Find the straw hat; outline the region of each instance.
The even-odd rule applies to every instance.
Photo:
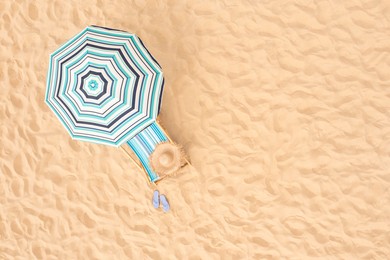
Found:
[[[182,165],[184,161],[184,154],[182,148],[172,143],[168,142],[164,142],[157,145],[153,152],[150,156],[149,161],[150,165],[155,172],[162,175],[169,175],[174,173],[179,170]]]

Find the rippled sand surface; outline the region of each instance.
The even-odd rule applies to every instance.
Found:
[[[390,254],[390,1],[197,1],[45,1],[1,0],[0,5],[0,154],[0,259],[339,259],[388,259]],[[195,168],[161,183],[160,188],[170,200],[172,210],[168,215],[154,209],[150,202],[152,192],[141,174],[120,149],[72,140],[54,115],[44,103],[44,96],[49,53],[91,23],[137,33],[164,69],[166,82],[161,119],[173,139],[183,144]]]

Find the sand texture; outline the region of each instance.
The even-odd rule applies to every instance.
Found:
[[[390,1],[332,1],[256,1],[232,0],[210,1],[116,1],[0,0],[0,259],[342,259],[389,259],[390,253]],[[154,209],[151,203],[152,192],[142,174],[120,149],[72,140],[55,115],[44,102],[49,54],[71,37],[90,24],[117,28],[136,33],[163,67],[166,83],[162,106],[161,121],[173,139],[183,145],[194,166],[181,175],[162,181],[159,188],[170,200],[172,210],[168,215]]]

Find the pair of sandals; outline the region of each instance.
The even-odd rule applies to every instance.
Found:
[[[168,201],[165,195],[160,195],[158,190],[155,190],[153,194],[152,205],[153,203],[154,208],[158,209],[160,207],[160,203],[164,212],[168,212],[170,208],[169,202]]]

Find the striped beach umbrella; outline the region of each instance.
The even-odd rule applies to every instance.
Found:
[[[161,67],[145,47],[140,38],[133,34],[118,30],[94,26],[89,26],[72,38],[51,54],[47,79],[47,85],[45,101],[57,116],[70,134],[75,139],[110,145],[119,146],[153,123],[159,113],[164,83]]]

